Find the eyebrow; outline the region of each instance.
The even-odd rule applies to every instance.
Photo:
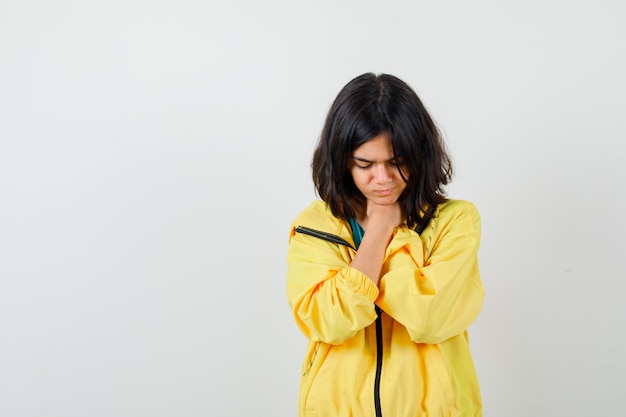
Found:
[[[367,163],[374,163],[374,161],[366,159],[361,157],[355,156],[352,157],[352,158],[357,161]],[[384,162],[394,162],[396,159],[397,158],[393,157]]]

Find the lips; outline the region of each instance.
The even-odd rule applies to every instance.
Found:
[[[374,193],[379,196],[386,196],[391,194],[393,190],[391,189],[388,189],[384,190],[374,190]]]

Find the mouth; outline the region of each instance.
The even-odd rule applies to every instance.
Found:
[[[374,190],[374,193],[379,196],[386,196],[391,194],[393,190],[391,189],[387,189],[383,190]]]

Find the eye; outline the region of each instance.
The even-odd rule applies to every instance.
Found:
[[[404,162],[402,158],[397,158],[397,160],[394,158],[389,161],[389,164],[393,166],[403,166],[404,164]]]
[[[363,158],[353,156],[352,159],[351,163],[352,163],[354,167],[365,170],[366,169],[370,168],[373,164],[373,162]]]

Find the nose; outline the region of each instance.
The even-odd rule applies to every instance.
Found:
[[[388,167],[386,163],[382,164],[377,164],[374,169],[374,182],[378,184],[384,184],[388,183],[391,179],[392,177]]]

